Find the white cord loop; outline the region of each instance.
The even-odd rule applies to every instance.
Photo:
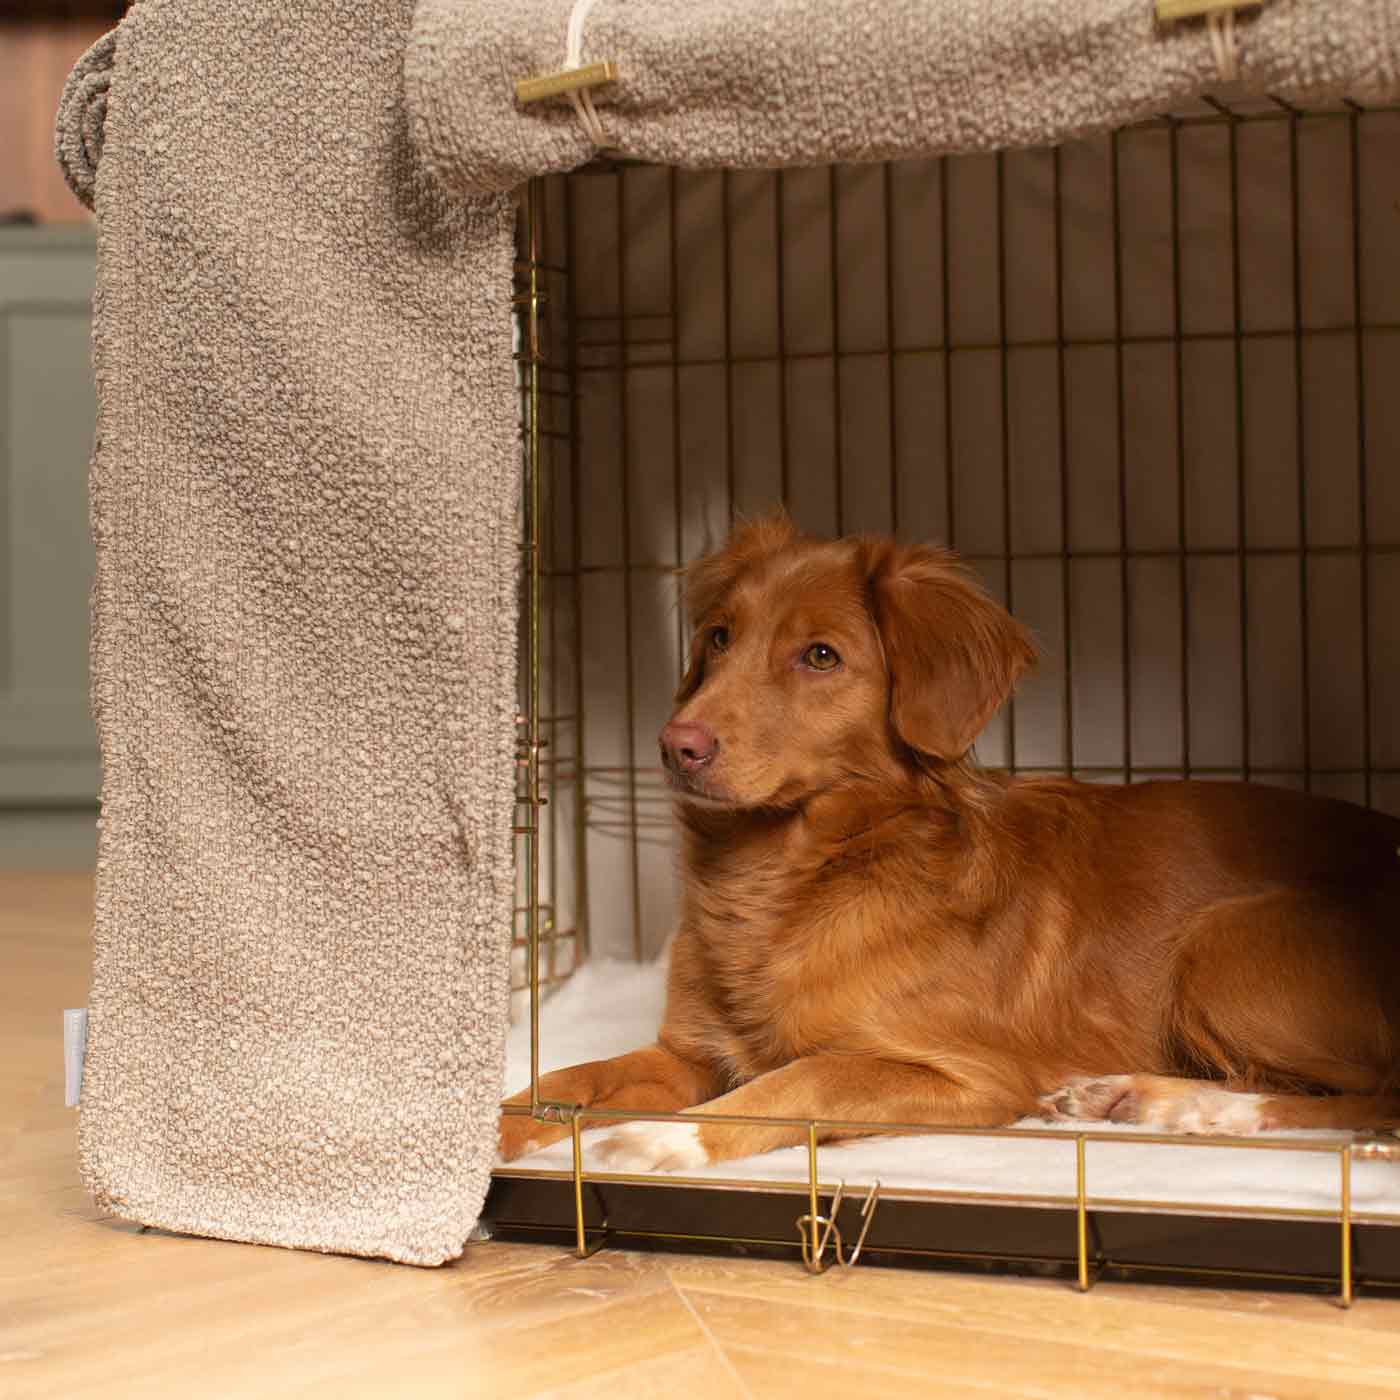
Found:
[[[569,20],[564,70],[573,70],[583,66],[581,57],[583,26],[597,0],[575,0]],[[601,122],[588,90],[584,88],[567,94],[587,134],[597,148],[605,148],[607,141]]]
[[[1223,83],[1234,83],[1239,77],[1239,46],[1234,8],[1210,13],[1207,18],[1209,36],[1219,75]]]

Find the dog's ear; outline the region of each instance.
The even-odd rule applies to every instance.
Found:
[[[755,564],[793,544],[801,535],[784,510],[780,508],[767,515],[740,524],[723,547],[701,558],[687,568],[684,575],[683,594],[686,616],[692,631],[688,664],[675,699],[678,704],[694,693],[703,681],[705,648],[703,636],[696,630],[717,609],[743,573]]]
[[[890,721],[897,737],[911,749],[949,762],[963,756],[1035,658],[1035,648],[1027,631],[968,574],[951,551],[929,546],[901,548],[886,540],[868,540],[859,543],[861,562],[868,579],[870,602],[891,677]]]

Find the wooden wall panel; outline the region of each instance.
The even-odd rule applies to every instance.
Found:
[[[110,18],[102,16],[21,21],[0,19],[0,129],[7,137],[0,145],[0,218],[18,211],[29,211],[41,222],[78,222],[87,219],[87,212],[70,193],[55,162],[53,152],[53,124],[64,81],[75,60],[112,25]]]

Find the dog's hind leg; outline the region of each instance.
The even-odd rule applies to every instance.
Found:
[[[1400,1124],[1400,956],[1389,932],[1400,918],[1395,880],[1367,888],[1322,887],[1284,890],[1220,902],[1198,914],[1181,939],[1170,998],[1163,1014],[1159,1063],[1133,1067],[1146,1071],[1077,1079],[1040,1101],[1051,1117],[1133,1123],[1167,1132],[1231,1135],[1290,1128],[1377,1129]]]
[[[1293,1128],[1362,1130],[1400,1127],[1400,1097],[1388,1095],[1263,1093],[1232,1089],[1210,1081],[1144,1074],[1126,1074],[1077,1079],[1041,1100],[1041,1108],[1051,1120],[1127,1122],[1162,1132],[1204,1135],[1242,1136]]]
[[[1400,882],[1392,878],[1371,887],[1329,886],[1277,891],[1247,899],[1223,901],[1197,916],[1179,948],[1170,1008],[1163,1024],[1162,1063],[1124,1067],[1219,1081],[1225,1086],[1300,1100],[1288,1112],[1290,1126],[1367,1126],[1385,1107],[1364,1100],[1388,1098],[1400,1090],[1400,948],[1392,933],[1400,922]],[[1305,1107],[1316,1093],[1359,1101],[1326,1109]],[[1367,1121],[1351,1124],[1337,1115],[1357,1112]]]

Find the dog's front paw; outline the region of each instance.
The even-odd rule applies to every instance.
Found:
[[[524,1115],[503,1115],[500,1122],[495,1165],[503,1165],[539,1150],[548,1143],[547,1128],[532,1118]]]
[[[606,1138],[594,1151],[607,1169],[618,1172],[679,1171],[707,1165],[711,1158],[701,1141],[699,1124],[679,1121],[639,1122],[624,1124]]]
[[[1051,1120],[1135,1122],[1136,1109],[1133,1076],[1121,1074],[1096,1077],[1081,1077],[1072,1079],[1059,1089],[1042,1097],[1038,1102],[1044,1117]]]

